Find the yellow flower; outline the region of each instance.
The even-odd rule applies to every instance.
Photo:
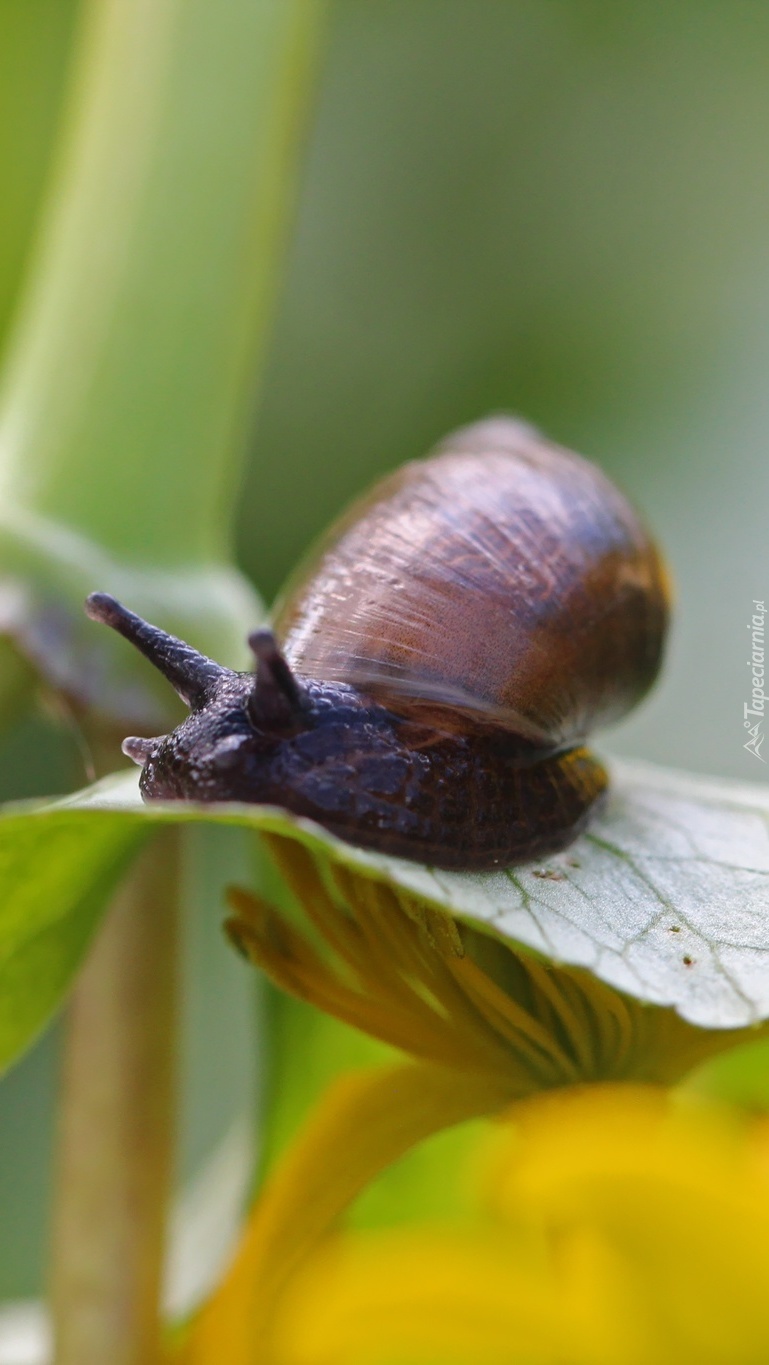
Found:
[[[477,1218],[472,1225],[347,1234],[328,1241],[292,1279],[279,1304],[270,1359],[278,1365],[689,1365],[764,1365],[769,1357],[769,1138],[766,1125],[719,1109],[670,1100],[650,1087],[601,1086],[562,1091],[525,1102],[495,1135],[493,1156],[488,1156]]]
[[[603,983],[588,971],[547,962],[460,923],[396,887],[332,863],[324,866],[294,840],[272,835],[265,838],[306,922],[311,936],[254,894],[235,888],[229,895],[234,915],[227,926],[235,943],[284,990],[421,1060],[465,1074],[496,1076],[497,1090],[509,1100],[552,1087],[588,1080],[677,1081],[700,1060],[756,1034],[755,1030],[707,1030],[688,1023],[672,1010],[643,1004]]]
[[[642,1006],[583,971],[545,963],[454,921],[381,882],[318,863],[295,843],[273,836],[270,844],[309,929],[246,891],[233,891],[230,931],[237,945],[287,991],[409,1053],[414,1060],[338,1080],[262,1189],[230,1271],[194,1323],[179,1359],[186,1365],[263,1365],[315,1358],[313,1338],[278,1347],[279,1321],[294,1331],[325,1272],[313,1258],[362,1188],[410,1147],[442,1128],[476,1116],[496,1115],[537,1092],[550,1091],[556,1114],[562,1097],[567,1119],[570,1088],[588,1081],[675,1081],[701,1059],[751,1033],[698,1030],[670,1010]],[[429,1365],[430,1322],[443,1314],[469,1263],[486,1266],[467,1302],[456,1300],[466,1331],[454,1326],[451,1347],[438,1344],[436,1361],[575,1361],[572,1317],[593,1300],[572,1292],[580,1274],[590,1276],[593,1262],[604,1264],[606,1280],[615,1275],[618,1298],[628,1297],[630,1317],[636,1311],[633,1282],[625,1288],[625,1265],[589,1229],[563,1244],[574,1265],[560,1292],[543,1226],[515,1223],[498,1211],[496,1230],[445,1241],[441,1277],[426,1280],[415,1268],[431,1264],[435,1241],[393,1244],[393,1268],[411,1266],[403,1282],[402,1319],[412,1321],[418,1365]],[[388,1361],[385,1347],[398,1322],[396,1317],[364,1346],[355,1334],[350,1307],[351,1346],[334,1345],[341,1362]],[[366,1256],[385,1254],[361,1241],[351,1257],[341,1248],[350,1302],[371,1292]],[[619,1362],[614,1319],[600,1312],[584,1361]],[[341,1310],[344,1296],[321,1290],[318,1310]],[[500,1355],[499,1319],[511,1330],[506,1354]],[[280,1317],[284,1295],[296,1296],[293,1312]],[[571,1317],[559,1305],[572,1293]],[[603,1355],[592,1350],[599,1339],[606,1343]],[[392,1281],[376,1272],[381,1290]]]

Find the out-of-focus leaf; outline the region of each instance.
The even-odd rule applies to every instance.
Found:
[[[41,821],[17,810],[0,821],[0,882],[2,902],[0,913],[0,1067],[6,1065],[32,1040],[61,997],[82,956],[101,909],[127,858],[149,831],[116,815],[107,821],[89,821],[74,811]]]
[[[3,340],[13,314],[30,249],[34,245],[36,218],[59,131],[62,97],[71,57],[72,35],[80,0],[31,0],[23,5],[3,4],[0,8],[0,192],[4,209],[0,221],[0,336]]]
[[[0,826],[0,1059],[7,1063],[24,1047],[54,1008],[84,948],[99,907],[123,863],[151,828],[170,822],[222,822],[297,839],[322,862],[339,864],[391,885],[551,960],[586,967],[607,983],[645,1002],[673,1008],[688,1021],[706,1028],[738,1028],[769,1017],[769,788],[709,780],[641,764],[615,763],[610,799],[587,833],[561,854],[513,869],[483,874],[450,873],[356,849],[308,822],[271,807],[238,805],[142,804],[134,772],[115,775],[78,794],[53,803],[9,808]]]
[[[769,1038],[763,1035],[708,1059],[685,1080],[687,1090],[710,1099],[735,1105],[757,1114],[769,1114]]]

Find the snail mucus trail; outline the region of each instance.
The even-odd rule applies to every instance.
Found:
[[[190,715],[167,736],[125,739],[123,751],[143,768],[139,785],[145,799],[271,803],[316,821],[353,843],[438,866],[472,870],[513,864],[562,848],[581,830],[608,785],[605,770],[583,745],[589,731],[624,714],[649,689],[659,669],[667,619],[667,582],[663,563],[632,507],[600,470],[516,420],[498,416],[453,433],[430,458],[403,466],[350,509],[323,539],[312,562],[288,588],[276,611],[273,630],[258,630],[248,639],[255,658],[252,673],[229,670],[146,622],[102,592],[88,597],[87,613],[126,637],[162,672],[189,708]]]

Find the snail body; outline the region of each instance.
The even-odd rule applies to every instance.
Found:
[[[140,787],[146,799],[265,802],[313,819],[352,842],[438,866],[477,869],[516,863],[566,845],[580,830],[606,787],[605,771],[583,746],[589,731],[626,713],[650,687],[659,668],[667,616],[666,576],[659,555],[628,502],[599,470],[513,419],[495,418],[455,433],[430,458],[404,466],[377,486],[335,525],[277,606],[273,630],[252,635],[255,673],[234,673],[150,626],[101,593],[89,598],[88,613],[122,632],[166,674],[192,712],[168,737],[126,740],[123,750],[143,766]]]

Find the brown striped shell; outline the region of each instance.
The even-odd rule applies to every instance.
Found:
[[[666,577],[660,556],[631,505],[599,469],[584,459],[549,442],[525,423],[497,416],[456,432],[428,459],[403,466],[350,508],[324,539],[311,563],[302,569],[276,611],[275,630],[296,673],[321,680],[348,683],[405,712],[432,703],[502,725],[544,750],[576,744],[592,730],[625,714],[647,692],[659,669],[668,611]]]

